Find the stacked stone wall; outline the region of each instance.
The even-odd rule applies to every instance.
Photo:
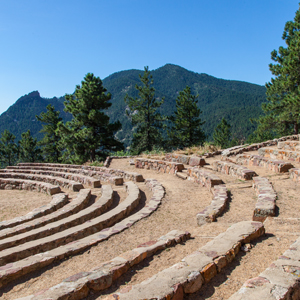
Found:
[[[175,162],[187,165],[194,166],[202,166],[206,164],[205,159],[199,156],[194,156],[196,155],[191,156],[173,153],[167,153],[165,156],[164,160],[167,161],[171,162]]]
[[[137,168],[154,170],[162,173],[175,174],[178,172],[180,172],[184,169],[184,165],[180,163],[163,161],[164,160],[156,160],[141,158],[137,158],[135,163],[135,167]]]

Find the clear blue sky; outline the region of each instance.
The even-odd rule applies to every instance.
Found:
[[[281,38],[286,21],[293,20],[296,11],[299,7],[298,0],[149,0],[16,0],[0,0],[0,114],[16,101],[19,97],[37,89],[43,97],[51,98],[73,92],[76,85],[80,83],[86,73],[91,72],[102,79],[117,71],[132,69],[141,69],[145,66],[149,66],[150,70],[156,69],[168,63],[176,64],[198,73],[205,73],[220,78],[245,81],[263,85],[272,77],[267,65],[271,62],[269,53],[284,43]]]

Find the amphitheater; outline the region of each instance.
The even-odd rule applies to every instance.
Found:
[[[256,144],[239,146],[198,156],[167,154],[163,157],[108,157],[103,167],[40,163],[23,163],[0,170],[0,298],[29,300],[120,299],[163,299],[167,300],[224,299],[236,300],[259,299],[300,299],[300,144],[298,134]]]

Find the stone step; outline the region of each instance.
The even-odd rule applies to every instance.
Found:
[[[300,162],[300,151],[295,151],[279,149],[264,147],[266,148],[260,148],[258,151],[259,155],[262,156],[273,159],[282,160],[284,160]]]
[[[109,295],[102,299],[109,300],[117,299],[122,300],[153,299],[171,299],[182,300],[186,294],[193,293],[201,289],[202,285],[208,282],[228,264],[232,261],[238,252],[242,244],[247,243],[256,238],[264,234],[264,228],[262,222],[244,221],[235,224],[219,235],[214,239],[198,250],[187,256],[178,263],[162,271],[147,279],[139,284],[127,286],[127,288],[119,292]]]
[[[91,271],[79,273],[67,278],[57,285],[29,296],[18,299],[21,300],[31,300],[54,299],[60,299],[72,297],[72,299],[82,299],[83,297],[87,297],[90,291],[98,291],[103,290],[111,286],[114,281],[126,272],[133,266],[141,262],[145,259],[154,255],[158,251],[185,241],[190,238],[190,233],[174,230],[156,240],[147,242],[138,246],[137,248],[126,252],[111,260],[103,263],[99,266]]]
[[[76,254],[90,248],[91,246],[96,245],[100,242],[105,240],[111,236],[120,232],[128,228],[138,221],[151,215],[159,206],[165,194],[164,188],[162,186],[156,179],[147,179],[145,183],[147,187],[151,190],[153,194],[147,205],[136,213],[126,218],[112,226],[78,240],[43,253],[40,253],[15,262],[10,263],[5,265],[0,268],[0,288],[4,286],[8,283],[29,273],[33,272],[51,264],[54,262],[59,261],[65,258]]]

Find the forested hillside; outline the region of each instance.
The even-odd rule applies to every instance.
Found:
[[[219,79],[208,75],[195,73],[175,65],[168,64],[151,72],[154,80],[154,86],[156,90],[156,96],[160,98],[165,97],[165,101],[161,108],[161,113],[169,115],[175,110],[175,100],[179,93],[188,85],[194,94],[199,94],[199,106],[202,111],[201,118],[206,121],[203,128],[210,140],[214,129],[224,116],[228,120],[232,127],[233,136],[243,140],[256,128],[250,123],[249,118],[256,117],[261,113],[261,104],[265,99],[265,87],[244,82]],[[39,93],[36,91],[22,97],[4,113],[0,117],[0,133],[6,129],[15,134],[19,140],[21,133],[30,129],[33,136],[41,137],[38,133],[41,128],[41,124],[36,120],[35,116],[46,110],[46,106],[50,103],[54,105],[55,109],[61,111],[61,115],[64,120],[70,119],[70,116],[63,112],[64,97],[48,99],[40,97]],[[128,145],[130,141],[132,131],[131,124],[125,112],[126,106],[124,98],[127,93],[131,96],[138,96],[134,84],[140,84],[139,75],[144,72],[141,70],[128,70],[112,74],[103,80],[103,85],[112,95],[112,105],[108,111],[111,122],[120,120],[123,126],[122,130],[117,134],[118,138]]]

